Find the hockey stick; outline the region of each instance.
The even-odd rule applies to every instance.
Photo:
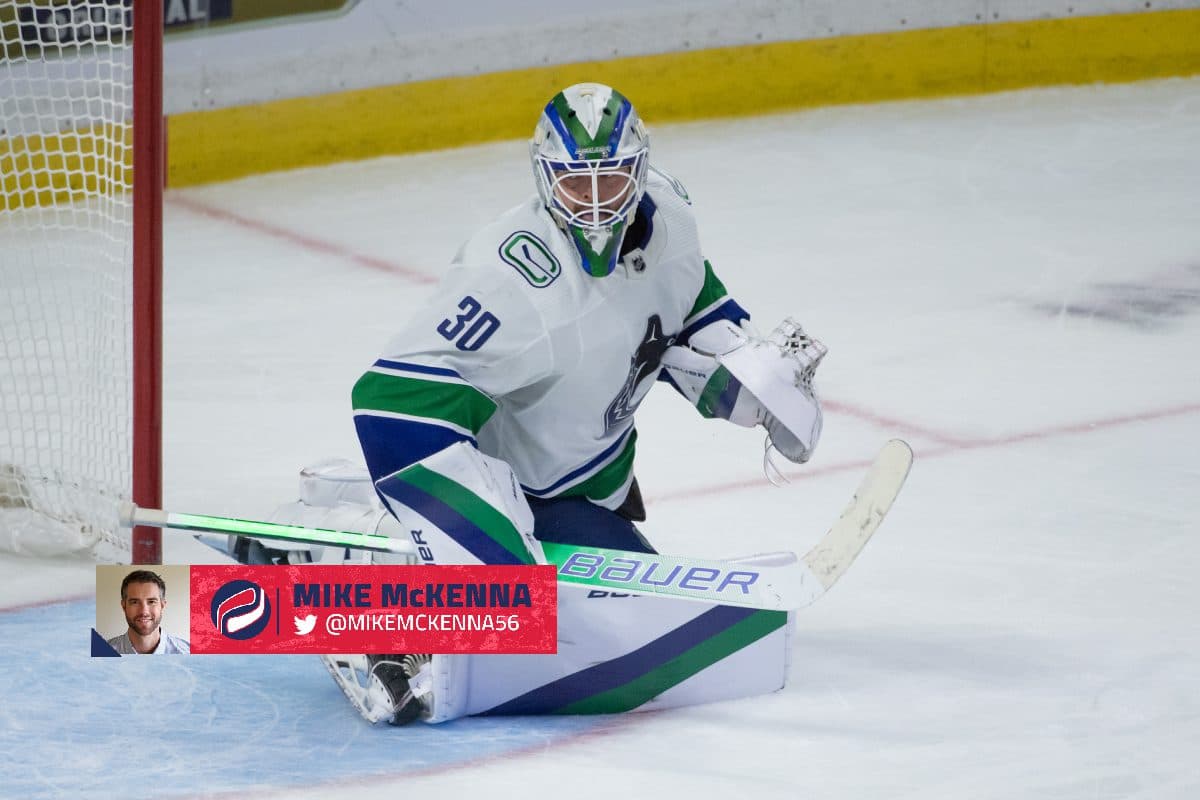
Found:
[[[560,581],[635,593],[650,593],[767,610],[792,610],[804,607],[819,599],[843,575],[877,529],[903,485],[913,461],[910,447],[901,440],[890,440],[880,451],[843,513],[826,534],[802,559],[762,563],[752,558],[744,561],[714,561],[542,543],[549,561],[559,566],[558,575]]]
[[[879,526],[903,484],[913,459],[909,446],[900,440],[891,440],[884,446],[840,518],[802,560],[722,561],[601,549],[543,542],[547,560],[557,566],[559,581],[635,594],[650,594],[768,610],[791,610],[807,606],[824,594],[844,573]],[[121,524],[194,531],[206,531],[397,553],[414,553],[413,545],[387,537],[147,509],[124,504]]]
[[[887,442],[875,459],[843,513],[826,534],[802,559],[808,570],[819,582],[822,588],[811,597],[810,603],[832,587],[853,562],[881,523],[906,480],[913,460],[912,450],[905,441],[894,439]]]
[[[183,531],[222,533],[301,543],[329,545],[367,551],[416,555],[416,549],[412,543],[382,535],[312,528],[249,520],[172,512],[159,509],[140,507],[125,501],[120,508],[120,522],[123,527],[144,526]]]

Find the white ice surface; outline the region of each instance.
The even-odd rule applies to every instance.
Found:
[[[177,670],[186,696],[149,712],[127,672],[83,656],[86,637],[53,621],[89,617],[88,603],[53,604],[0,613],[1,743],[0,786],[19,787],[20,796],[83,794],[70,776],[81,769],[95,775],[98,797],[114,775],[149,777],[148,794],[352,798],[394,791],[417,797],[533,797],[1006,798],[1183,800],[1200,796],[1200,466],[1200,79],[850,108],[653,129],[655,162],[683,179],[694,201],[707,253],[727,286],[764,329],[791,313],[831,347],[818,382],[829,407],[823,441],[810,467],[789,470],[793,485],[775,490],[760,475],[761,436],[692,415],[664,386],[639,411],[639,477],[650,508],[645,533],[663,551],[717,557],[810,546],[841,509],[873,452],[889,436],[908,438],[917,455],[910,481],[878,535],[834,592],[803,613],[788,687],[774,696],[678,711],[502,730],[469,719],[449,729],[370,730],[309,660],[190,660]],[[257,518],[294,496],[298,466],[326,455],[356,455],[348,389],[470,231],[532,190],[521,141],[471,149],[339,165],[169,193],[166,201],[165,504],[172,509]],[[0,557],[0,607],[91,593],[91,567]],[[197,561],[207,551],[167,534],[167,561]],[[62,702],[64,686],[115,685],[113,693]],[[36,651],[55,653],[53,668],[26,667]],[[285,766],[261,774],[250,751]]]

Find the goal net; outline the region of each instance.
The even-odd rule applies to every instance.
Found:
[[[127,0],[76,0],[67,3],[0,0],[0,419],[0,549],[35,555],[77,554],[107,560],[129,560],[130,536],[117,525],[117,503],[133,496],[135,270],[133,166],[135,84],[132,3]]]

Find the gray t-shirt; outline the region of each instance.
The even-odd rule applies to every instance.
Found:
[[[188,640],[171,635],[160,629],[161,636],[158,646],[149,655],[190,654],[190,644]],[[132,643],[127,632],[106,641],[121,655],[139,655]]]

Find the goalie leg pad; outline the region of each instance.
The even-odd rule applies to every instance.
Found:
[[[302,468],[300,474],[300,501],[311,506],[331,507],[341,504],[381,507],[370,476],[365,466],[347,459],[334,457],[321,460]]]
[[[778,690],[785,684],[795,618],[792,612],[739,609],[650,596],[631,597],[560,583],[559,600],[559,643],[556,655],[441,655],[433,657],[436,701],[426,722],[440,722],[470,715],[604,714],[670,708],[748,697]]]
[[[375,534],[407,539],[408,535],[382,505],[365,467],[345,459],[329,458],[301,468],[299,485],[300,499],[277,507],[267,520],[272,523],[319,529]],[[397,564],[414,563],[415,557],[402,554],[389,554],[320,545],[286,544],[273,540],[242,536],[229,536],[225,550],[243,564],[303,564],[308,563],[343,564]]]
[[[300,500],[277,507],[267,521],[274,523],[317,529],[344,531],[387,536],[407,540],[409,534],[377,501],[375,505],[363,505],[343,501],[331,506],[313,506]],[[246,561],[239,558],[244,563],[285,563],[294,564],[314,562],[328,564],[402,564],[415,563],[415,556],[397,553],[383,553],[320,545],[291,545],[296,549],[280,550],[282,542],[244,537],[230,537],[237,540],[237,546],[245,548],[247,542],[257,542],[275,557],[268,561]]]
[[[533,516],[516,476],[505,462],[483,454],[463,441],[376,481],[376,487],[391,512],[412,537],[423,563],[458,564],[522,564],[547,563],[541,545],[533,535],[534,523]]]

